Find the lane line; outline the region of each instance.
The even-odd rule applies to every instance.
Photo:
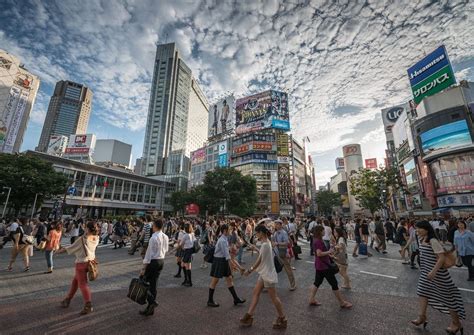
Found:
[[[391,261],[400,262],[400,263],[404,261],[402,260],[388,258],[378,257],[378,259],[386,260]]]
[[[474,290],[470,289],[461,288],[457,288],[461,291],[472,292],[474,292]]]
[[[360,273],[372,275],[377,276],[389,278],[393,279],[397,279],[397,277],[388,275],[380,274],[371,272],[363,271],[359,271]]]

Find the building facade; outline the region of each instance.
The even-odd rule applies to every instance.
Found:
[[[353,174],[358,172],[359,170],[363,168],[363,164],[362,153],[360,144],[350,144],[343,147],[344,167],[346,175],[347,185],[347,192],[350,211],[350,215],[353,216],[357,214],[364,214],[363,210],[359,205],[355,197],[351,194],[350,185],[350,179]]]
[[[26,154],[38,157],[53,164],[53,168],[58,172],[64,173],[69,178],[69,184],[66,193],[46,201],[43,205],[44,211],[53,213],[63,207],[63,214],[70,215],[74,217],[103,217],[109,215],[117,215],[134,214],[138,212],[166,212],[171,211],[169,196],[174,189],[174,185],[128,172],[85,163],[29,150]],[[64,209],[62,203],[65,199]]]
[[[36,96],[40,83],[39,78],[25,69],[18,58],[0,49],[0,152],[9,153],[15,153],[20,151],[29,118]]]
[[[91,110],[93,94],[91,90],[82,84],[69,81],[59,81],[56,85],[53,95],[50,100],[47,113],[38,145],[35,150],[46,153],[51,136],[56,135],[60,135],[69,136],[75,134],[86,134]]]
[[[107,164],[120,165],[125,167],[130,168],[132,152],[132,145],[113,139],[97,139],[95,144],[95,148],[93,154],[93,159],[96,164]]]
[[[179,189],[186,189],[189,173],[189,156],[191,152],[204,144],[207,138],[208,104],[206,99],[194,78],[191,70],[182,59],[174,43],[158,45],[157,46],[147,122],[142,159],[143,174],[150,176],[154,176],[158,179],[174,181]]]

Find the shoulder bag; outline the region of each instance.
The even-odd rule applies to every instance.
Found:
[[[88,278],[91,282],[92,281],[96,280],[99,274],[98,263],[97,259],[93,259],[95,260],[88,260]],[[85,242],[84,240],[86,237],[87,236],[83,236],[82,239],[82,243],[84,251],[85,254],[88,259],[89,256],[87,250],[85,246]]]

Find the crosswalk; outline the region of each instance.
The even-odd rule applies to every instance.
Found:
[[[61,246],[63,247],[67,247],[71,246],[70,239],[71,238],[63,238],[61,242]],[[109,240],[109,243],[104,245],[105,244],[100,243],[97,247],[98,248],[112,248],[114,247],[114,243],[111,243]],[[13,244],[10,240],[3,248],[5,249],[9,249],[13,248]],[[130,243],[126,243],[128,244],[124,247],[122,248],[128,248],[130,245]]]

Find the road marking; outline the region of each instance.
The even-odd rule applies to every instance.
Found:
[[[474,290],[462,288],[458,288],[459,290],[469,292],[474,292]]]
[[[403,262],[403,260],[393,259],[390,258],[378,257],[379,259],[398,262]]]
[[[377,276],[389,278],[393,279],[397,279],[397,277],[393,276],[392,276],[381,274],[370,272],[362,271],[358,271],[361,273]]]

